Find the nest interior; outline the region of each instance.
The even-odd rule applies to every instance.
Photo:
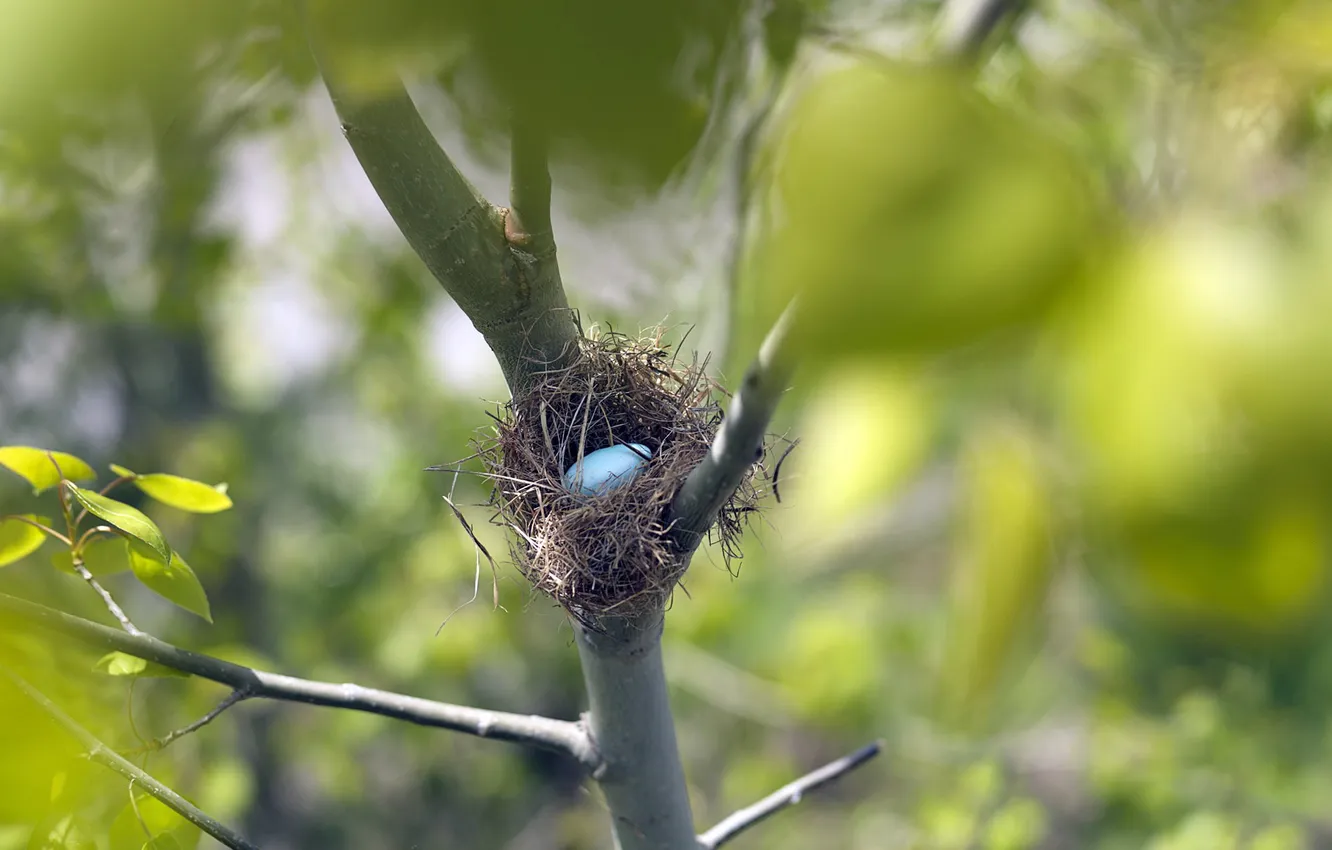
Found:
[[[494,521],[512,530],[512,559],[536,589],[550,596],[581,622],[591,625],[606,617],[633,617],[665,606],[688,565],[688,553],[681,550],[667,528],[669,506],[686,476],[706,455],[722,419],[720,388],[705,376],[706,363],[691,357],[686,363],[663,346],[660,330],[640,339],[610,332],[583,340],[579,357],[569,367],[544,373],[529,391],[500,408],[493,437],[477,447],[493,486]],[[641,443],[651,449],[652,457],[632,480],[600,496],[577,495],[564,487],[563,474],[583,455],[615,444]],[[756,508],[755,468],[751,468],[738,490],[722,509],[711,533],[730,569],[747,518]]]

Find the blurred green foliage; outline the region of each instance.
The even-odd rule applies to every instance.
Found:
[[[756,235],[747,246],[730,332],[742,363],[793,293],[805,303],[802,372],[776,427],[801,438],[734,579],[703,550],[669,613],[666,658],[695,809],[701,826],[866,740],[882,737],[887,755],[736,842],[735,847],[1288,849],[1329,846],[1331,638],[1324,618],[1332,493],[1328,153],[1332,153],[1332,12],[1315,0],[1042,3],[972,80],[909,63],[923,55],[936,2],[785,2],[754,27],[742,3],[310,3],[366,87],[402,66],[432,79],[483,163],[500,163],[510,109],[534,110],[584,198],[605,196],[595,214],[564,215],[562,236],[613,239],[607,221],[701,161],[708,176],[734,168],[728,131],[760,87],[790,76],[753,171]],[[184,553],[210,606],[212,624],[182,611],[140,585],[123,543],[95,542],[86,563],[145,629],[173,642],[249,665],[522,712],[573,718],[582,707],[575,653],[563,618],[511,573],[501,575],[501,610],[479,600],[444,619],[474,594],[477,557],[438,495],[479,506],[487,496],[474,475],[455,480],[420,470],[471,455],[469,442],[502,392],[484,349],[383,218],[346,156],[289,3],[124,1],[102,9],[74,3],[18,4],[0,32],[0,445],[52,446],[105,469],[111,460],[207,482],[228,481],[232,510],[201,518],[171,506],[171,480],[116,492]],[[36,685],[82,724],[265,847],[567,847],[607,846],[603,807],[572,765],[532,752],[371,717],[259,702],[237,706],[208,727],[153,754],[143,744],[208,712],[226,694],[194,679],[118,676],[133,670],[39,634],[0,632],[0,662]],[[193,846],[178,820],[81,756],[69,736],[0,678],[0,848]],[[595,251],[565,263],[573,303],[619,328],[660,321],[663,304],[699,304],[698,283],[662,274],[656,292],[624,292]],[[106,620],[88,588],[47,545],[0,569],[0,590]],[[55,494],[0,476],[0,512],[59,516]],[[0,552],[19,553],[32,537],[15,522],[0,523]],[[721,309],[675,310],[719,339]],[[491,551],[504,551],[483,507],[467,508]],[[715,185],[693,188],[701,219]],[[505,175],[481,169],[477,182],[502,188]]]

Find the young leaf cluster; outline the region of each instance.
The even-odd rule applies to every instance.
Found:
[[[158,525],[138,508],[107,495],[118,487],[132,485],[155,502],[192,513],[211,514],[226,510],[232,506],[225,484],[213,485],[165,473],[140,474],[114,463],[109,467],[115,477],[99,490],[77,484],[98,477],[90,465],[72,454],[25,446],[0,446],[0,464],[26,480],[33,488],[34,497],[55,488],[63,531],[48,517],[38,513],[0,515],[0,567],[8,566],[34,554],[50,538],[62,547],[50,557],[55,568],[80,575],[87,579],[128,571],[155,594],[211,622],[211,612],[204,588],[186,560],[172,548]]]

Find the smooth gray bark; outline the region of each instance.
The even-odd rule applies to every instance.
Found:
[[[589,701],[588,723],[601,759],[601,766],[594,774],[604,793],[613,819],[612,828],[618,850],[697,850],[692,814],[679,754],[662,663],[661,646],[662,616],[644,621],[615,620],[604,623],[605,633],[594,633],[580,626],[574,627]]]

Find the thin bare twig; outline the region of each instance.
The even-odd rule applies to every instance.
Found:
[[[233,850],[258,850],[258,846],[250,842],[229,827],[213,818],[186,800],[176,792],[119,755],[66,714],[43,694],[23,679],[4,667],[0,667],[0,671],[20,690],[87,748],[89,759],[113,770],[157,799],[206,833]]]
[[[110,613],[121,625],[124,630],[131,635],[139,636],[146,634],[138,629],[119,605],[105,588],[97,580],[84,564],[81,557],[76,555],[72,560],[73,569],[78,573],[101,598]]]
[[[209,724],[227,710],[251,695],[242,689],[234,689],[215,707],[197,720],[183,727],[172,731],[165,735],[148,742],[147,749],[154,750],[161,750],[180,738],[190,734]]]
[[[697,838],[702,850],[715,850],[744,831],[779,811],[800,802],[805,794],[827,784],[858,767],[878,755],[882,748],[882,741],[877,741],[834,761],[785,786],[762,800],[731,815]]]
[[[0,594],[0,630],[22,625],[44,629],[101,648],[117,650],[180,671],[246,691],[250,697],[302,703],[359,711],[398,719],[423,726],[448,729],[481,737],[535,746],[569,755],[590,770],[600,766],[600,758],[590,736],[580,723],[449,704],[355,685],[319,682],[257,670],[173,646],[146,634],[130,634],[5,594]]]

